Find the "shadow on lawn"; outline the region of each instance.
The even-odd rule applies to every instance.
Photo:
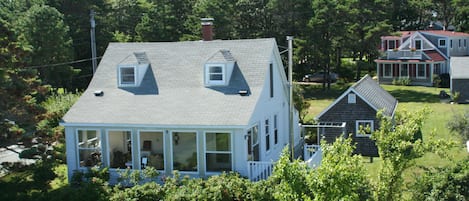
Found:
[[[393,96],[400,102],[412,102],[431,103],[439,103],[440,101],[438,95],[426,92],[421,92],[414,90],[400,89],[396,89],[398,90],[389,91],[389,93]]]

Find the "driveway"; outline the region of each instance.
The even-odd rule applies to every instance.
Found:
[[[19,157],[19,153],[21,153],[25,148],[24,146],[18,145],[9,145],[11,146],[4,147],[0,147],[0,173],[0,177],[5,175],[8,171],[6,169],[5,170],[1,164],[5,162],[9,162],[13,163],[17,162],[21,162],[28,165],[33,163],[36,161],[33,159],[20,159]]]

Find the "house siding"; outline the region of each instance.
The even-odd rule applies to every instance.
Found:
[[[319,118],[319,122],[346,122],[346,136],[352,137],[353,143],[356,143],[355,153],[360,154],[364,156],[378,156],[377,148],[373,140],[368,137],[358,137],[355,135],[356,129],[356,120],[373,120],[374,130],[380,127],[376,119],[376,111],[372,108],[362,99],[357,95],[355,104],[349,104],[348,102],[347,95],[346,95],[331,108]],[[332,130],[331,128],[331,132],[326,132],[325,136],[324,136],[327,142],[330,143],[334,142],[337,137],[341,135],[341,133],[338,129]]]

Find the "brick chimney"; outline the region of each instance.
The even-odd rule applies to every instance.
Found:
[[[213,40],[213,23],[214,19],[212,18],[201,18],[202,32],[202,37],[203,41],[209,41]]]

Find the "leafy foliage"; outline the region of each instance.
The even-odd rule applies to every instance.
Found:
[[[453,166],[444,168],[440,168],[428,170],[422,176],[418,177],[416,182],[412,186],[410,189],[412,189],[412,200],[469,200],[469,158],[464,159]]]
[[[456,113],[450,121],[448,121],[447,125],[451,132],[459,134],[461,137],[463,142],[465,142],[469,140],[469,111],[466,111],[464,114],[460,113]]]

